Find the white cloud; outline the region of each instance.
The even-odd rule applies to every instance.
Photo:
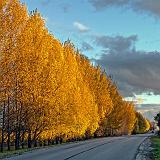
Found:
[[[77,21],[73,23],[74,27],[78,29],[79,32],[88,32],[90,29],[88,27],[81,23]]]
[[[95,37],[95,44],[96,46],[101,48],[102,50],[101,57],[98,59],[92,59],[95,63],[101,65],[103,69],[107,69],[107,73],[112,75],[114,80],[116,81],[122,95],[126,97],[127,97],[144,93],[151,92],[156,95],[160,95],[160,74],[159,70],[160,66],[160,52],[156,51],[151,52],[143,51],[136,50],[135,43],[136,43],[138,38],[136,35],[132,35],[128,37],[118,36],[113,37],[102,35],[104,36]],[[154,102],[157,102],[157,98],[156,101]]]
[[[155,116],[156,116],[157,112],[158,114],[160,110],[160,104],[143,104],[141,105],[136,105],[136,110],[141,113],[147,118],[152,121],[153,121]]]

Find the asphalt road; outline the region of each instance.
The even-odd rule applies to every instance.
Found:
[[[5,159],[6,160],[134,160],[137,150],[139,146],[145,138],[149,136],[150,135],[147,134],[143,135],[126,136],[118,137],[111,137],[94,139],[70,144],[66,144],[58,146],[40,149],[29,152],[22,155],[17,156]]]

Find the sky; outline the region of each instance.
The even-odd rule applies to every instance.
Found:
[[[118,87],[121,93],[125,98],[127,100],[132,100],[136,103],[136,108],[148,118],[153,120],[153,116],[160,110],[160,0],[21,0],[21,2],[26,4],[29,12],[38,9],[44,19],[45,19],[48,30],[58,39],[63,42],[69,39],[73,42],[75,46],[95,64],[99,64],[102,68],[106,70],[107,74],[112,76]]]

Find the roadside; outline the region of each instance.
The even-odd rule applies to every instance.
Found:
[[[146,138],[141,144],[138,149],[137,155],[136,156],[136,160],[153,160],[154,159],[153,152],[152,139],[151,141],[152,137],[148,137],[150,138]],[[160,160],[158,159],[157,159],[155,160]]]
[[[147,134],[144,135],[123,136],[117,137],[108,137],[95,139],[84,141],[82,141],[76,144],[61,145],[58,147],[53,147],[37,150],[17,156],[10,158],[5,159],[8,160],[54,160],[52,159],[59,160],[68,160],[66,159],[83,160],[85,159],[90,160],[98,160],[96,159],[105,160],[133,160],[134,157],[140,144],[143,142],[146,137],[151,136]]]
[[[147,139],[144,138],[152,135],[134,135],[132,136],[111,137],[101,138],[90,139],[88,140],[79,142],[77,141],[73,142],[47,146],[34,148],[30,149],[23,149],[15,151],[5,152],[7,153],[0,154],[0,159],[7,157],[14,157],[15,160],[19,157],[19,159],[26,159],[28,160],[28,157],[34,157],[34,159],[38,160],[42,158],[43,159],[48,157],[49,156],[56,156],[53,158],[58,159],[64,159],[64,157],[66,157],[76,155],[80,153],[84,153],[80,155],[82,156],[85,153],[88,157],[94,158],[93,154],[94,156],[95,148],[99,154],[99,159],[107,158],[117,160],[117,155],[121,157],[121,159],[126,160],[133,159],[139,145],[138,153],[136,157],[136,160],[152,160],[152,155],[151,150],[152,152],[151,143],[151,138],[145,138]],[[87,151],[91,151],[94,149],[93,153]],[[126,152],[129,154],[124,154]],[[104,157],[104,153],[106,154]],[[116,140],[118,139],[119,141]]]
[[[0,159],[12,157],[17,155],[21,155],[27,152],[31,152],[36,150],[43,149],[47,148],[60,146],[74,143],[76,143],[79,141],[76,141],[72,142],[67,142],[59,144],[49,145],[39,147],[41,146],[38,147],[30,148],[19,149],[17,150],[14,149],[10,151],[5,150],[4,152],[0,152]]]
[[[151,138],[151,140],[153,144],[153,149],[154,147],[153,152],[154,160],[160,160],[160,137],[159,136],[155,136]]]
[[[4,153],[0,152],[0,159],[7,158],[5,157],[10,157],[16,155],[20,155],[26,152],[28,152],[33,150],[36,148],[29,149],[28,148],[24,149],[14,150],[8,151],[6,151],[2,152]]]

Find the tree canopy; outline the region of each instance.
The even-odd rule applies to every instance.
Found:
[[[73,44],[69,41],[62,43],[49,33],[46,27],[43,19],[37,10],[28,15],[26,7],[17,0],[1,0],[0,3],[0,103],[2,116],[1,129],[1,151],[3,151],[3,146],[6,142],[9,150],[11,142],[15,142],[15,149],[19,148],[25,144],[29,147],[48,142],[61,141],[65,141],[73,139],[88,138],[94,136],[103,136],[112,135],[131,134],[135,127],[140,126],[144,129],[139,128],[137,132],[146,132],[148,129],[147,119],[144,123],[141,120],[141,114],[136,112],[133,103],[125,101],[119,92],[117,87],[113,81],[101,67],[93,65],[80,51],[76,50]]]

